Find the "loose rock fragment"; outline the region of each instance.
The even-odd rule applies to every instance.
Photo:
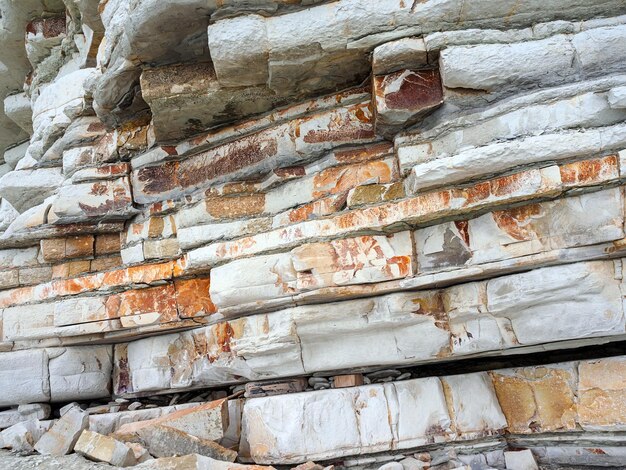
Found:
[[[89,420],[87,414],[77,407],[73,407],[63,415],[41,438],[35,446],[35,450],[44,455],[53,455],[58,456],[70,453],[74,448],[75,443],[77,442],[83,430],[87,429]]]
[[[101,462],[105,462],[115,466],[124,467],[132,466],[138,463],[134,453],[131,448],[109,436],[104,436],[88,430],[84,430],[80,436],[74,447],[75,452],[79,453],[89,459]]]

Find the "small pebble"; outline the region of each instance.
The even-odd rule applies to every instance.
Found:
[[[385,369],[387,370],[382,370],[374,372],[367,374],[368,377],[372,379],[376,379],[389,377],[389,376],[393,377],[397,377],[403,374],[399,370],[391,369]]]
[[[329,380],[327,378],[321,377],[310,377],[308,380],[309,385],[313,386],[316,384],[329,384]]]
[[[330,384],[326,383],[317,383],[313,385],[314,390],[318,390],[329,389],[331,388]]]

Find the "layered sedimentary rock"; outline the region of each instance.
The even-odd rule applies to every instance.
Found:
[[[536,465],[620,466],[626,457],[625,313],[626,63],[626,5],[617,0],[446,1],[269,0],[241,1],[0,0],[0,152],[0,427],[1,446],[50,454],[76,451],[94,459],[128,465],[156,457],[203,453],[144,464],[145,468],[305,464],[298,470],[319,470],[309,459],[339,466],[391,470],[425,468],[519,468]],[[157,409],[141,402],[161,396]],[[77,400],[86,411],[64,405]]]

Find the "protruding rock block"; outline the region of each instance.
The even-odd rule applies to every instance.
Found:
[[[211,297],[220,308],[289,296],[304,291],[327,287],[372,283],[407,277],[413,274],[414,268],[413,244],[410,232],[402,232],[388,236],[365,236],[322,243],[305,244],[285,254],[271,255],[236,261],[216,268],[211,271]]]
[[[57,168],[39,168],[39,169],[12,171],[0,178],[0,196],[10,202],[17,211],[21,213],[36,206],[44,201],[47,197],[51,195],[60,187],[64,180],[61,169]]]
[[[65,15],[60,17],[44,18],[31,21],[26,28],[26,36],[25,40],[26,46],[26,53],[31,64],[35,67],[44,59],[49,56],[52,48],[60,45],[62,41],[66,36],[67,30],[66,19]]]
[[[375,48],[372,54],[372,70],[374,75],[386,75],[401,70],[414,70],[426,68],[428,65],[428,53],[424,39],[420,37],[409,37],[385,43]]]
[[[22,129],[29,134],[33,133],[32,122],[32,106],[30,98],[24,93],[19,93],[17,94],[9,95],[4,100],[4,111],[5,115],[18,125]]]
[[[392,136],[404,128],[416,124],[419,120],[439,107],[443,102],[443,91],[438,70],[434,69],[427,70],[403,70],[386,75],[373,77],[373,96],[375,108],[376,132],[381,135]]]
[[[381,385],[373,385],[344,389],[254,399],[247,402],[244,408],[243,425],[244,438],[254,462],[269,464],[285,464],[342,457],[354,452],[363,454],[414,447],[430,443],[470,439],[498,433],[507,426],[488,376],[484,374],[472,374],[467,376],[447,377],[443,382],[436,378],[421,379]],[[313,438],[298,442],[294,438],[301,433]],[[388,416],[398,417],[389,421]],[[468,395],[471,390],[476,394]]]
[[[168,162],[134,170],[132,175],[135,201],[139,203],[151,202],[188,193],[199,188],[208,188],[211,184],[240,179],[257,177],[268,173],[278,167],[290,166],[312,160],[325,152],[341,145],[371,142],[376,140],[370,104],[366,102],[320,113],[305,117],[242,137],[234,142],[223,144],[214,148],[179,161]]]

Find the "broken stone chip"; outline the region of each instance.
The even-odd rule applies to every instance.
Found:
[[[71,452],[74,448],[74,446],[83,430],[87,429],[89,424],[88,414],[84,412],[78,407],[74,406],[61,417],[41,438],[35,446],[35,450],[44,455],[52,455],[56,456],[65,455]]]
[[[115,466],[122,467],[134,466],[137,462],[135,454],[131,448],[123,443],[111,437],[102,435],[85,429],[80,436],[74,447],[74,451],[91,460],[108,463]]]
[[[222,399],[197,406],[176,411],[155,419],[125,424],[116,431],[116,435],[120,436],[125,440],[133,440],[133,436],[138,436],[148,428],[156,426],[162,426],[175,429],[201,439],[213,441],[223,438],[229,424],[228,403],[226,399]]]

